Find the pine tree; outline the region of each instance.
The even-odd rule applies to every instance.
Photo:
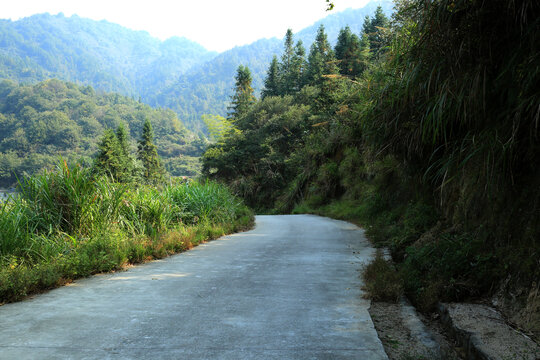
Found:
[[[368,37],[370,45],[370,50],[373,57],[377,57],[383,52],[382,49],[386,44],[386,40],[384,34],[384,29],[389,26],[389,20],[384,13],[381,6],[378,6],[372,19],[366,16],[363,27],[363,31]]]
[[[363,28],[363,34],[367,35],[369,37],[370,34],[374,32],[374,27],[372,26],[372,22],[369,16],[367,14],[364,19]]]
[[[325,75],[335,74],[338,73],[334,53],[327,38],[324,27],[322,24],[318,30],[316,38],[310,49],[310,53],[308,57],[307,79],[308,83],[317,85],[322,83]]]
[[[126,129],[124,123],[119,123],[121,124],[117,127],[116,134],[122,155],[126,156],[126,157],[130,155],[129,148],[129,136]]]
[[[247,111],[255,101],[254,92],[252,85],[252,78],[250,70],[247,66],[240,65],[237,70],[237,74],[235,78],[236,82],[235,83],[234,93],[231,99],[231,104],[228,109],[230,110],[228,117],[234,122],[241,118]]]
[[[305,57],[306,53],[305,49],[301,40],[299,40],[296,45],[294,54],[292,62],[292,68],[293,88],[294,92],[300,91],[302,87],[306,84],[306,76],[307,62]]]
[[[340,74],[353,77],[359,76],[365,69],[365,59],[363,59],[364,54],[362,52],[362,43],[358,36],[352,33],[348,26],[340,30],[337,43],[335,49],[335,54],[338,64]]]
[[[153,142],[153,130],[150,121],[147,119],[144,124],[141,138],[139,141],[137,155],[143,166],[142,175],[143,178],[147,183],[156,185],[160,183],[164,180],[165,170],[162,165],[161,160],[157,152],[157,149]]]
[[[118,127],[116,131],[116,136],[118,143],[120,151],[120,156],[119,160],[120,162],[121,172],[120,181],[125,183],[133,181],[134,175],[134,169],[135,167],[133,158],[131,156],[129,149],[129,135],[123,123],[121,123]]]
[[[279,72],[278,65],[279,67],[278,61],[276,56],[274,55],[268,71],[267,76],[264,83],[264,88],[262,91],[262,97],[263,99],[268,96],[276,96],[280,95],[279,91],[280,85]]]
[[[119,182],[122,177],[122,151],[117,138],[113,130],[107,129],[104,133],[98,146],[98,154],[94,160],[93,173],[99,176],[106,176],[111,177],[113,181]]]
[[[294,47],[293,34],[291,29],[288,29],[286,33],[284,47],[284,51],[282,55],[279,70],[281,81],[281,89],[280,94],[283,95],[292,93],[294,88],[294,84],[293,63],[295,51]]]

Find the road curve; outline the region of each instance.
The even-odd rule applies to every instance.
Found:
[[[374,254],[361,229],[348,223],[310,215],[257,216],[255,230],[221,238],[182,254],[132,268],[128,271],[91,277],[25,301],[0,307],[0,359],[289,359],[387,359],[368,313],[369,301],[362,299],[359,268]]]

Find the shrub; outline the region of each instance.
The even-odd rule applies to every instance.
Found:
[[[403,293],[403,289],[401,277],[391,264],[385,259],[381,251],[378,250],[374,259],[364,268],[362,276],[364,281],[364,286],[363,288],[366,292],[366,296],[371,299],[377,301],[398,302]]]

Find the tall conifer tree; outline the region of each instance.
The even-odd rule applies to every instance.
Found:
[[[337,43],[335,49],[335,54],[339,69],[340,74],[347,76],[355,77],[361,74],[365,68],[365,61],[363,58],[364,54],[362,52],[362,43],[358,36],[352,33],[348,26],[340,30]]]
[[[133,158],[131,156],[129,149],[129,135],[123,123],[121,123],[118,127],[116,131],[116,139],[117,137],[120,153],[120,158],[119,158],[121,169],[121,175],[120,182],[132,182],[134,175],[134,169],[135,167]]]
[[[301,40],[299,40],[296,45],[294,54],[292,62],[292,75],[294,87],[293,91],[298,92],[306,83],[306,76],[307,62],[305,57],[306,53],[305,49]]]
[[[321,25],[318,30],[316,38],[310,49],[310,53],[308,57],[307,79],[309,83],[317,85],[322,83],[324,75],[337,74],[338,70],[335,59],[334,53],[328,40],[325,32],[324,25]]]
[[[162,165],[161,160],[157,152],[157,149],[153,142],[153,130],[150,121],[147,119],[144,124],[142,134],[138,146],[138,158],[141,162],[143,166],[142,175],[143,178],[147,183],[156,185],[160,183],[164,180],[165,170]]]
[[[276,96],[280,95],[279,91],[280,85],[279,70],[279,66],[277,56],[274,55],[268,71],[266,78],[264,82],[264,88],[262,91],[262,98],[269,96]]]
[[[294,88],[294,83],[293,64],[295,51],[294,46],[293,34],[291,29],[288,29],[286,33],[284,47],[284,51],[281,58],[280,68],[281,88],[280,94],[283,95],[292,93]]]
[[[232,121],[236,121],[242,117],[255,101],[254,90],[252,87],[252,78],[250,70],[247,66],[240,65],[237,69],[237,74],[235,78],[235,86],[234,91],[229,108],[230,111],[228,115]]]
[[[377,57],[381,53],[386,41],[384,35],[384,29],[389,26],[389,20],[384,13],[381,6],[378,6],[375,12],[374,17],[370,19],[366,16],[363,27],[363,31],[368,37],[370,45],[370,49],[372,56]]]
[[[98,146],[98,153],[94,161],[93,172],[97,175],[101,175],[111,177],[113,181],[120,182],[122,177],[122,152],[117,138],[113,130],[107,129],[104,133]]]

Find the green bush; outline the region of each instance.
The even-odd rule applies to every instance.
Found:
[[[406,292],[414,300],[425,310],[431,310],[438,300],[442,298],[448,301],[458,301],[471,296],[477,296],[493,287],[503,274],[504,270],[504,265],[477,235],[469,234],[452,234],[447,233],[439,235],[437,240],[418,246],[408,247],[406,251],[407,255],[400,267]]]
[[[250,227],[253,222],[253,213],[223,186],[212,182],[201,184],[194,182],[172,183],[160,190],[152,186],[130,187],[125,185],[110,183],[107,178],[92,179],[88,170],[80,166],[61,162],[54,171],[49,171],[22,180],[19,185],[20,196],[0,204],[0,302],[17,300],[31,293],[55,286],[82,276],[119,269],[128,263],[135,263],[166,256],[175,252],[186,250],[199,243],[235,231]]]
[[[377,301],[398,302],[403,293],[402,281],[398,272],[394,268],[384,257],[381,251],[377,251],[375,258],[363,269],[362,275],[364,282],[363,290],[366,290],[366,296],[371,299]]]

